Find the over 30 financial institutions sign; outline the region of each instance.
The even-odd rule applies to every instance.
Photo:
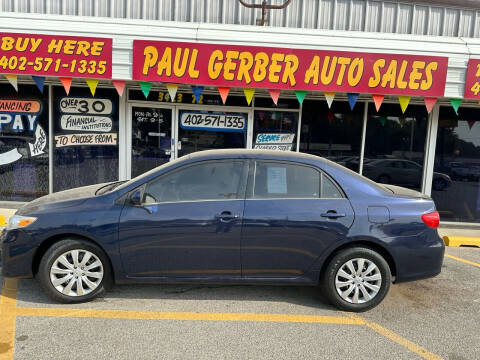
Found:
[[[100,38],[66,36],[12,33],[0,33],[0,73],[7,73],[46,76],[83,77],[98,78],[112,78],[112,39]]]
[[[154,81],[234,87],[253,87],[273,89],[319,90],[324,91],[428,96],[436,97],[444,95],[448,58],[429,56],[351,52],[247,46],[155,41],[134,40],[133,57],[133,79],[141,81]]]

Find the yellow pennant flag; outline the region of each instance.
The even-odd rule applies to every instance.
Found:
[[[5,75],[5,77],[8,81],[14,88],[18,93],[18,82],[17,75]]]
[[[249,106],[253,98],[255,92],[255,88],[245,88],[243,89],[247,102],[247,103]]]
[[[405,113],[406,110],[410,101],[411,97],[409,96],[398,96],[399,101],[402,111],[402,113]]]
[[[88,86],[89,87],[93,97],[94,96],[95,96],[96,89],[99,81],[98,79],[86,79],[86,82]]]

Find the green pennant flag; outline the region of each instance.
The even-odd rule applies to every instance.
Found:
[[[147,99],[153,83],[149,82],[140,81],[139,84],[144,95],[146,99]]]
[[[385,125],[387,121],[387,118],[385,116],[381,116],[379,119],[380,122],[382,126],[386,126]]]
[[[451,104],[455,111],[458,116],[458,110],[462,102],[462,99],[458,99],[452,98],[450,100]]]
[[[307,91],[301,90],[295,90],[295,94],[300,105],[302,105],[303,102],[307,94]]]

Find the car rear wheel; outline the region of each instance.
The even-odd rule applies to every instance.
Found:
[[[37,276],[42,287],[47,294],[54,300],[64,303],[76,303],[90,301],[99,295],[104,293],[106,289],[111,283],[111,272],[108,260],[102,250],[92,243],[82,240],[61,240],[49,248],[42,258],[39,266],[39,270]]]
[[[389,265],[382,256],[369,248],[359,247],[344,249],[335,255],[327,265],[323,274],[322,285],[326,296],[332,304],[342,310],[360,312],[368,310],[378,305],[388,293],[391,281],[391,275]]]

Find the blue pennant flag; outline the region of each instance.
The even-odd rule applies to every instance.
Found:
[[[347,93],[347,95],[351,110],[353,110],[354,107],[356,103],[359,96],[359,93]]]
[[[192,86],[192,90],[195,97],[196,103],[199,103],[200,98],[202,93],[204,89],[204,87],[202,86]]]
[[[41,76],[32,76],[32,78],[37,86],[41,93],[43,93],[44,84],[45,80],[45,77]]]

